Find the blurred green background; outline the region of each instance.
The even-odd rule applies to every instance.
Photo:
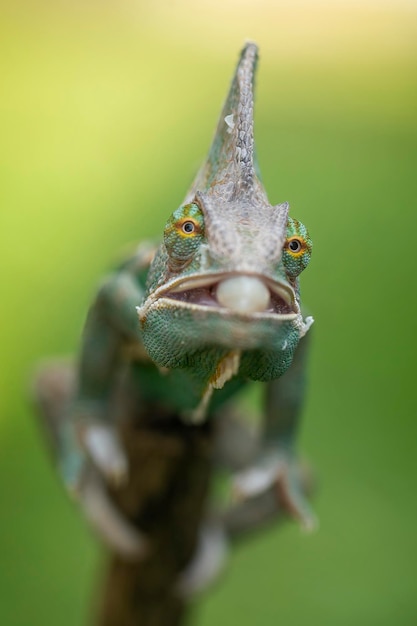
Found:
[[[315,242],[314,258],[303,279],[303,295],[316,319],[314,349],[310,363],[310,390],[300,444],[303,454],[314,461],[321,483],[314,504],[322,522],[318,534],[303,537],[294,523],[273,528],[240,546],[232,555],[227,577],[199,603],[195,618],[199,625],[326,626],[409,626],[417,623],[417,426],[415,402],[417,292],[415,250],[417,182],[417,5],[410,2],[219,1],[19,1],[1,6],[0,24],[3,94],[0,101],[1,155],[0,260],[1,284],[0,485],[0,623],[8,626],[77,625],[85,622],[102,556],[76,510],[70,505],[52,471],[28,404],[27,385],[32,366],[43,356],[75,352],[87,307],[97,281],[127,243],[159,234],[170,212],[177,207],[208,147],[241,45],[249,37],[260,43],[261,57],[257,86],[256,139],[265,184],[272,202],[290,201],[292,214],[307,224]]]

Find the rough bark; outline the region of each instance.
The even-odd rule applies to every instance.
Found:
[[[187,606],[175,590],[179,574],[191,559],[196,546],[207,494],[211,464],[211,434],[209,428],[186,426],[177,421],[168,426],[151,429],[126,425],[123,435],[130,462],[129,483],[111,494],[122,511],[146,534],[150,542],[149,556],[140,562],[128,562],[117,556],[112,556],[101,594],[97,626],[178,626],[184,623]]]

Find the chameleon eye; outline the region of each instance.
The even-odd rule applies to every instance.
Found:
[[[188,235],[193,233],[194,232],[196,227],[195,226],[194,222],[190,221],[187,221],[182,224],[182,231],[186,234]]]
[[[306,242],[300,238],[295,236],[288,239],[285,246],[288,251],[291,255],[298,256],[305,252],[306,246]]]
[[[297,239],[293,239],[289,241],[288,246],[289,250],[294,253],[297,253],[301,251],[302,245],[301,241]]]

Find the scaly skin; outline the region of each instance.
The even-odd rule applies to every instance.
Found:
[[[304,384],[304,348],[296,348],[313,320],[302,318],[298,277],[310,260],[312,243],[304,225],[288,216],[288,204],[271,205],[261,182],[254,155],[253,124],[253,86],[257,57],[257,45],[250,43],[243,49],[208,157],[181,206],[175,210],[165,226],[162,243],[156,251],[150,244],[141,245],[136,253],[103,282],[89,312],[82,343],[77,390],[67,425],[62,429],[60,446],[61,466],[66,483],[78,495],[91,520],[118,551],[139,557],[146,552],[146,539],[115,511],[111,524],[103,481],[118,484],[128,479],[128,466],[123,447],[116,432],[117,395],[122,371],[123,384],[139,423],[164,424],[175,418],[192,425],[223,416],[223,405],[250,380],[265,382],[265,422],[261,444],[245,469],[240,466],[234,482],[239,498],[250,499],[271,488],[275,490],[281,504],[307,528],[314,526],[314,517],[302,494],[295,468],[294,442]],[[105,508],[107,522],[101,519]],[[95,499],[101,504],[94,508]]]

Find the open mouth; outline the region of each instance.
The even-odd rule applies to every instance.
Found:
[[[211,309],[216,308],[221,310],[244,315],[253,314],[267,314],[291,319],[299,313],[299,309],[294,292],[290,285],[255,275],[239,274],[228,274],[228,275],[205,277],[190,277],[179,282],[163,293],[158,296],[163,297],[194,308]]]

